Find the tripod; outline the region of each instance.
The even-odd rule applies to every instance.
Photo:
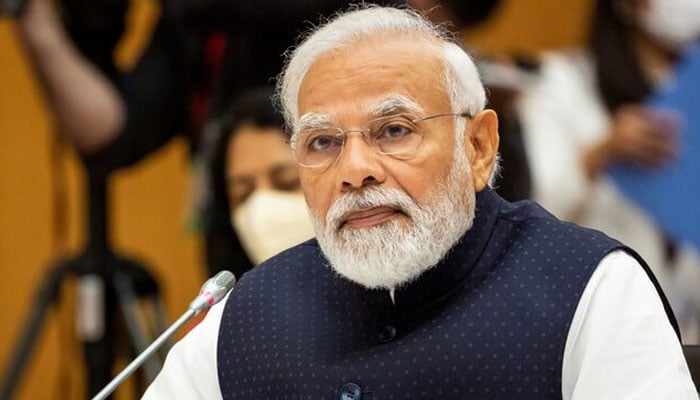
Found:
[[[117,351],[117,337],[115,330],[119,327],[118,322],[122,322],[128,333],[130,351],[135,354],[144,350],[152,339],[147,333],[145,318],[139,313],[142,299],[154,317],[157,331],[163,331],[166,326],[164,308],[160,297],[157,283],[144,267],[133,261],[117,255],[111,250],[107,236],[107,189],[108,173],[87,169],[88,183],[88,241],[84,252],[76,258],[57,260],[45,276],[33,300],[33,304],[21,330],[19,340],[11,356],[0,385],[0,400],[9,400],[19,382],[50,308],[58,301],[61,287],[65,279],[72,276],[78,278],[92,294],[92,301],[86,306],[96,311],[89,322],[92,326],[90,335],[81,338],[87,375],[88,398],[99,392],[111,379]],[[144,366],[141,383],[148,383],[154,379],[163,363],[156,358],[151,358]]]

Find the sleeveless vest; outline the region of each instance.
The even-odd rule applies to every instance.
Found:
[[[583,289],[602,257],[623,246],[601,233],[559,221],[532,202],[507,203],[488,188],[477,194],[477,208],[473,226],[441,262],[409,284],[396,290],[393,302],[386,290],[369,290],[338,276],[328,265],[315,239],[294,247],[244,275],[227,300],[220,328],[217,355],[219,385],[224,399],[329,399],[352,400],[417,399],[560,399],[563,352],[570,324]]]

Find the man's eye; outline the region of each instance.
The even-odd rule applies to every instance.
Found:
[[[342,145],[341,141],[342,140],[335,135],[325,134],[321,134],[313,137],[308,140],[306,147],[308,151],[317,152],[332,150],[337,147]]]
[[[376,139],[382,141],[386,141],[399,140],[411,135],[415,131],[410,127],[400,123],[390,123],[385,125],[378,131]]]

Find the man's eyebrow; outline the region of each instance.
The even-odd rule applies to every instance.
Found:
[[[420,113],[424,112],[423,108],[415,102],[403,95],[397,94],[390,96],[369,108],[369,114],[371,118],[375,118],[393,115],[405,112]],[[301,131],[310,129],[323,128],[330,126],[334,121],[330,114],[326,113],[309,112],[302,115],[297,123],[294,136]]]
[[[396,114],[404,112],[420,113],[424,112],[423,108],[415,102],[403,95],[397,94],[398,95],[393,95],[373,106],[369,108],[369,113],[374,117],[382,117]]]
[[[301,116],[298,121],[297,126],[296,132],[299,132],[303,130],[319,128],[327,127],[332,123],[332,118],[329,114],[325,113],[320,113],[310,112]]]

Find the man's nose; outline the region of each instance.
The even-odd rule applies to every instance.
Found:
[[[377,184],[384,182],[386,175],[383,165],[380,159],[381,155],[367,143],[366,138],[361,134],[357,135],[353,134],[346,137],[344,147],[338,163],[341,190],[345,191],[356,190],[368,185]]]

